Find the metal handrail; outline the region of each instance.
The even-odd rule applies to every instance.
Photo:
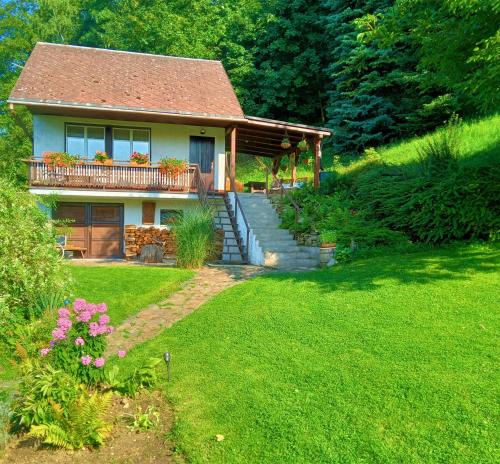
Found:
[[[249,240],[250,228],[239,198],[236,191],[236,187],[233,179],[229,176],[230,185],[230,189],[233,193],[235,198],[235,210],[234,214],[237,225],[238,223],[238,206],[240,207],[241,215],[245,224],[246,230],[246,237],[245,256],[245,260],[248,264],[249,252]],[[226,172],[229,172],[229,166],[226,157]]]

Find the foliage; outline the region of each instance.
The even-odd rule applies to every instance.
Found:
[[[337,233],[333,230],[326,230],[320,232],[320,237],[322,245],[323,244],[331,244],[336,242],[337,240]]]
[[[178,176],[184,172],[185,172],[188,166],[186,161],[173,158],[162,158],[159,162],[159,168],[162,173],[173,176]]]
[[[9,437],[9,426],[11,413],[9,401],[4,400],[0,397],[0,454],[5,447],[8,441]]]
[[[144,432],[149,430],[155,427],[159,424],[160,417],[159,412],[151,405],[143,412],[140,406],[137,412],[130,417],[130,422],[129,430],[137,432]]]
[[[60,406],[66,406],[75,402],[81,393],[83,388],[76,378],[63,370],[59,370],[50,365],[34,362],[27,360],[23,366],[22,376],[20,384],[12,405],[12,423],[14,431],[29,431],[32,426],[52,423],[61,418],[60,413],[67,418],[70,410]]]
[[[278,119],[314,123],[325,122],[326,88],[327,75],[323,71],[328,64],[326,51],[329,37],[325,35],[321,22],[326,13],[322,2],[315,0],[277,0],[275,10],[266,18],[265,31],[257,40],[254,55],[254,71],[250,74],[244,84],[252,96],[252,103],[246,105],[247,112]]]
[[[215,242],[215,237],[213,223],[213,216],[211,211],[200,207],[190,209],[186,210],[180,218],[175,224],[174,228],[177,254],[176,254],[178,266],[185,268],[199,268],[212,255]]]
[[[135,368],[127,375],[123,377],[121,375],[119,367],[115,364],[107,372],[106,380],[113,390],[125,396],[135,396],[140,389],[153,387],[157,384],[158,380],[157,370],[158,366],[161,362],[161,359],[157,358],[149,358],[142,363],[141,366]],[[125,356],[119,356],[119,358],[123,358]]]
[[[147,164],[149,161],[149,155],[147,154],[143,154],[136,151],[134,151],[130,156],[130,161],[139,164]]]
[[[4,182],[0,191],[0,254],[2,258],[0,262],[0,295],[11,310],[26,318],[39,315],[41,299],[45,296],[67,294],[68,287],[70,282],[55,247],[55,230],[45,212],[41,211],[35,197],[24,191],[17,189],[8,182]]]
[[[42,439],[44,444],[70,449],[80,449],[85,445],[95,447],[101,446],[113,427],[104,420],[110,405],[111,393],[102,394],[95,392],[91,393],[83,392],[76,401],[69,405],[67,414],[63,414],[63,408],[54,406],[56,413],[56,420],[52,423],[36,425],[32,426],[29,433],[31,436]]]
[[[492,156],[478,157],[474,161],[463,158],[460,148],[463,142],[464,127],[455,117],[446,126],[423,139],[417,147],[417,154],[412,163],[405,165],[387,164],[376,150],[366,150],[365,155],[339,170],[323,184],[318,193],[309,187],[293,192],[294,201],[301,207],[298,222],[291,202],[286,197],[282,215],[284,226],[298,233],[337,230],[340,246],[348,246],[353,242],[362,249],[381,245],[399,246],[408,241],[438,244],[455,240],[492,239],[496,237],[500,228],[498,199],[500,195],[500,164]]]
[[[44,152],[42,156],[43,157],[43,161],[49,168],[62,167],[73,167],[79,162],[80,158],[77,156],[69,154],[65,152]]]
[[[106,152],[98,151],[96,151],[94,158],[95,161],[101,163],[103,163],[109,160],[110,158]]]

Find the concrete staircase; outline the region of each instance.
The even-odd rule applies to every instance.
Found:
[[[285,229],[280,228],[281,220],[268,198],[263,194],[238,193],[244,214],[255,237],[258,245],[262,249],[263,265],[283,269],[307,269],[314,268],[319,266],[319,248],[302,246],[298,245],[289,231]]]
[[[223,197],[213,197],[208,200],[214,211],[214,222],[217,228],[222,228],[224,231],[224,242],[222,262],[234,264],[243,264],[244,262],[242,257],[244,249],[241,245],[241,240],[235,224],[234,215],[229,205],[227,205]]]

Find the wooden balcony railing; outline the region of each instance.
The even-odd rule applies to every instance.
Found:
[[[29,168],[29,185],[35,187],[54,187],[88,189],[161,191],[176,192],[197,192],[199,184],[197,180],[199,172],[198,165],[194,164],[189,166],[183,173],[175,176],[167,174],[161,172],[157,164],[153,164],[143,167],[138,167],[128,164],[115,162],[111,165],[104,165],[91,162],[80,162],[76,165],[71,167],[51,167],[40,160],[33,159],[27,161]]]

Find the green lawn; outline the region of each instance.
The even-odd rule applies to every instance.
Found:
[[[173,382],[164,388],[176,407],[177,421],[175,433],[179,447],[192,462],[274,463],[497,463],[499,371],[499,247],[464,246],[403,255],[379,257],[312,273],[266,275],[227,290],[157,338],[131,351],[120,363],[127,369],[167,350],[172,353]],[[224,434],[224,441],[216,442],[215,434]]]
[[[125,266],[91,266],[69,265],[70,271],[75,281],[75,297],[83,298],[91,302],[97,303],[104,302],[108,305],[108,313],[112,319],[113,325],[117,325],[128,317],[149,304],[158,302],[166,298],[180,287],[180,284],[195,275],[192,271],[159,267]]]

